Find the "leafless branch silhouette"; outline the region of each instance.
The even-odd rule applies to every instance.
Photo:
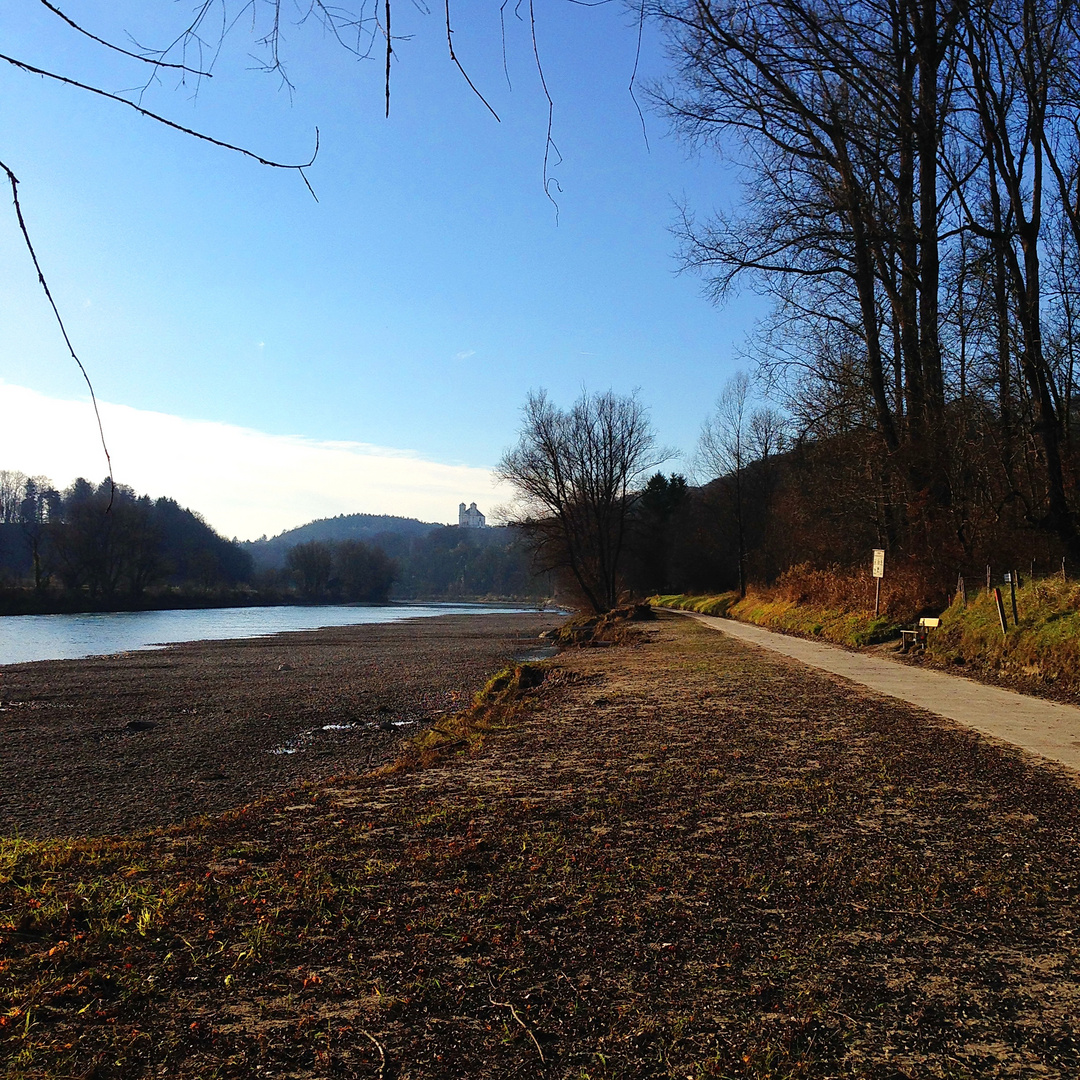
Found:
[[[135,53],[121,47],[89,31],[48,0],[40,0],[40,3],[69,26],[84,36],[110,50],[139,61],[150,64],[157,68],[169,68],[207,78],[213,77],[211,72],[190,67],[183,63],[168,62],[152,52]]]
[[[115,488],[111,458],[105,436],[94,388],[87,372],[73,345],[59,310],[46,279],[30,236],[23,213],[18,190],[19,181],[13,172],[4,162],[0,161],[0,167],[6,175],[11,191],[18,225],[26,247],[31,257],[41,287],[48,301],[70,354],[80,371],[89,391],[101,442],[108,466],[110,486],[110,495],[109,508],[111,509]]]
[[[452,37],[453,32],[451,24],[450,0],[445,0],[445,21],[447,41],[450,57],[470,87],[496,120],[501,122],[500,118],[492,106],[477,88],[455,54]]]

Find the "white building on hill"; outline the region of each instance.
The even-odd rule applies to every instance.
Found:
[[[482,528],[486,527],[486,519],[484,514],[478,510],[475,502],[472,502],[467,510],[466,504],[463,502],[459,504],[459,526],[469,528]]]

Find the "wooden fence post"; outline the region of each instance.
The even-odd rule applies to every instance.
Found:
[[[1003,635],[1007,637],[1007,617],[1000,589],[995,587],[993,591]]]

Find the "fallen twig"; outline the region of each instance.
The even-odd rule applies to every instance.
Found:
[[[386,1076],[387,1060],[383,1046],[377,1039],[366,1030],[361,1028],[359,1032],[369,1039],[376,1047],[380,1055],[380,1065],[379,1076],[380,1080],[385,1080]]]
[[[538,1052],[542,1063],[546,1063],[541,1047],[533,1031],[522,1019],[512,1003],[496,1001],[489,996],[489,1001],[495,1006],[508,1008],[516,1022],[523,1028],[533,1042]]]
[[[906,911],[895,909],[872,908],[867,905],[856,904],[851,905],[864,911],[880,914],[889,914],[910,917],[914,916],[941,930],[978,940],[978,935],[969,931],[936,921],[921,911]]]

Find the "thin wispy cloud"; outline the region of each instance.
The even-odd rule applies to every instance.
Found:
[[[455,521],[460,500],[493,504],[508,497],[495,486],[490,469],[428,461],[411,452],[356,442],[320,441],[298,436],[281,436],[216,422],[196,420],[101,402],[101,412],[117,480],[152,496],[168,495],[202,514],[210,524],[229,537],[254,538],[264,533],[271,535],[315,518],[357,512],[393,514],[443,522]],[[107,472],[90,406],[85,402],[54,399],[22,387],[0,383],[6,421],[0,428],[0,467],[47,476],[62,487],[79,475],[98,482]]]

